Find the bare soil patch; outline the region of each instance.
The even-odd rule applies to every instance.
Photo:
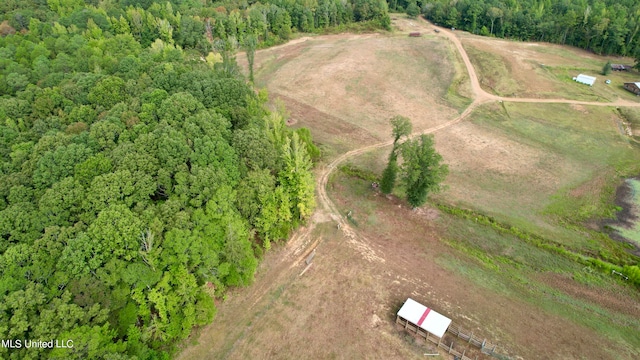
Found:
[[[319,110],[313,107],[295,99],[280,93],[274,92],[270,94],[273,99],[278,99],[283,102],[290,115],[288,122],[290,126],[298,127],[303,126],[312,129],[314,141],[324,144],[332,146],[338,150],[345,150],[351,148],[355,145],[373,143],[378,140],[366,129],[350,123],[340,118]]]
[[[343,138],[350,138],[348,146],[353,148],[363,144],[385,140],[389,137],[390,129],[388,119],[396,115],[411,117],[416,132],[442,123],[454,117],[458,111],[447,102],[447,89],[455,74],[455,66],[442,66],[442,58],[455,61],[454,49],[444,39],[433,37],[409,38],[403,35],[394,36],[341,34],[314,37],[302,42],[273,51],[269,50],[258,52],[255,58],[256,83],[269,89],[274,98],[280,98],[290,107],[297,125],[309,127],[314,135],[317,129],[319,138],[341,142]],[[347,125],[351,134],[342,132]],[[338,140],[333,139],[338,132]]]

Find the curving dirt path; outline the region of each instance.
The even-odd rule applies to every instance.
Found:
[[[463,47],[461,42],[453,32],[444,28],[438,28],[441,34],[447,37],[455,46],[462,58],[470,78],[472,92],[474,96],[473,102],[457,118],[437,126],[428,129],[420,133],[413,134],[412,137],[436,132],[460,122],[467,116],[477,107],[482,104],[493,101],[527,103],[548,103],[569,104],[599,106],[609,106],[640,107],[640,103],[623,100],[608,103],[602,102],[594,102],[564,99],[511,98],[494,95],[487,92],[480,85],[475,69],[472,64],[468,55]],[[336,219],[345,233],[354,236],[353,231],[345,220],[339,213],[335,205],[327,195],[326,187],[330,175],[340,164],[349,159],[372,150],[392,145],[392,140],[356,149],[343,154],[335,159],[330,163],[319,173],[317,185],[319,204],[325,207],[331,217]],[[423,28],[430,30],[437,28],[423,19],[419,19]]]
[[[242,300],[235,301],[230,310],[230,314],[241,313],[249,314],[254,309],[270,305],[267,294],[272,290],[272,284],[289,284],[298,278],[299,266],[311,251],[320,245],[318,240],[313,241],[311,234],[319,222],[318,218],[330,218],[335,221],[351,247],[360,252],[365,259],[371,262],[385,263],[385,258],[381,256],[370,246],[370,241],[352,228],[346,218],[342,215],[327,193],[327,185],[332,172],[346,161],[370,151],[392,145],[392,139],[352,150],[341,155],[317,171],[317,179],[318,209],[307,226],[298,230],[285,245],[277,259],[265,268],[264,278],[270,280],[257,282],[249,292],[244,294]],[[437,132],[461,122],[479,106],[486,103],[496,101],[531,103],[555,103],[597,106],[617,106],[640,107],[640,103],[619,100],[611,103],[581,101],[564,99],[509,98],[490,94],[481,87],[475,70],[461,42],[453,31],[438,27],[440,36],[445,36],[454,44],[464,63],[470,78],[473,101],[459,116],[449,121],[412,135],[413,137]],[[215,357],[215,353],[209,346],[204,345],[205,350],[188,347],[177,357],[181,359],[193,359],[207,357]],[[250,330],[243,328],[231,343],[230,347],[222,350],[223,357],[230,355]],[[303,37],[279,46],[260,51],[267,52],[301,43],[311,38]],[[416,24],[420,31],[432,31],[436,27],[421,18]],[[205,330],[200,339],[206,339],[205,343],[224,339],[214,337]],[[373,34],[344,34],[349,38],[364,38],[378,35]],[[256,310],[258,315],[247,315],[250,321],[253,316],[260,317],[261,312]],[[326,36],[320,36],[315,38],[322,38]]]
[[[597,106],[613,106],[636,107],[640,107],[640,103],[620,99],[614,102],[594,102],[564,99],[548,99],[526,98],[514,98],[498,96],[487,92],[482,88],[479,82],[478,77],[472,64],[461,42],[453,32],[443,28],[438,28],[443,35],[453,42],[463,60],[469,74],[471,81],[471,88],[475,96],[474,101],[471,105],[472,106],[478,101],[482,102],[491,101],[501,101],[525,103],[552,103],[571,104]],[[431,25],[425,20],[421,19],[422,22]]]

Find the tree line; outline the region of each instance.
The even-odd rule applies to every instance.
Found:
[[[0,27],[0,35],[24,31],[43,31],[47,33],[60,26],[72,26],[84,30],[90,27],[95,32],[101,31],[116,34],[130,33],[145,48],[158,39],[187,48],[199,49],[203,54],[215,49],[216,40],[230,41],[242,47],[248,37],[255,36],[258,47],[270,46],[288,40],[294,32],[314,32],[333,27],[342,27],[353,23],[366,24],[374,28],[390,28],[387,4],[384,0],[266,0],[262,2],[229,0],[221,1],[174,0],[157,2],[149,0],[123,0],[107,2],[75,0],[5,0],[0,5],[0,19],[5,20]]]
[[[251,284],[260,256],[273,243],[287,238],[290,232],[309,217],[315,206],[312,166],[319,153],[307,129],[290,130],[285,124],[285,110],[268,110],[266,91],[257,91],[244,78],[234,60],[233,49],[222,46],[210,52],[204,19],[178,11],[204,2],[174,1],[161,4],[141,1],[106,2],[69,0],[4,1],[0,5],[4,18],[0,40],[0,339],[72,339],[73,349],[12,349],[0,346],[1,358],[130,359],[169,359],[177,343],[187,337],[195,327],[210,323],[217,311],[213,299],[223,296],[226,288]]]
[[[574,46],[601,54],[640,57],[640,2],[633,0],[563,0],[559,1],[545,0],[461,0],[457,1],[441,0],[424,0],[418,2],[425,17],[435,23],[445,26],[463,29],[475,34],[510,38],[526,41],[543,41]],[[393,1],[402,4],[412,3],[412,0],[388,0],[391,8],[394,8]]]

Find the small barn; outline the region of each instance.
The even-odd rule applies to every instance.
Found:
[[[442,338],[450,325],[452,320],[423,305],[410,298],[408,298],[400,309],[397,314],[396,323],[404,324],[405,328],[411,326],[416,328],[416,333],[420,332],[420,329],[427,332],[424,336],[427,337],[429,333],[439,338]]]
[[[421,33],[419,32],[412,32],[408,35],[411,37],[421,37]]]
[[[640,95],[640,82],[631,82],[629,83],[624,83],[623,87],[627,90],[637,95]]]
[[[628,71],[632,69],[632,66],[620,64],[611,64],[611,67],[613,71]]]
[[[585,84],[591,86],[595,83],[596,79],[596,77],[594,77],[582,74],[577,75],[579,76],[573,78],[573,80],[579,83]]]

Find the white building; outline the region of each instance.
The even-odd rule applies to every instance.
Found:
[[[596,77],[594,77],[582,74],[577,75],[579,76],[573,78],[573,80],[578,82],[584,84],[591,86],[595,83],[596,79]]]
[[[402,320],[418,326],[418,327],[439,338],[443,337],[452,320],[417,302],[410,298],[408,298],[402,307],[398,312],[396,322]]]

